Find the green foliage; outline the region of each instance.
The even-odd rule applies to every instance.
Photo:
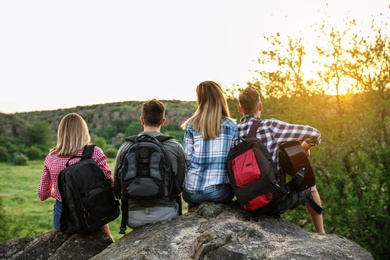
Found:
[[[136,120],[131,119],[125,120],[115,119],[111,124],[116,130],[115,132],[111,132],[107,137],[110,138],[114,136],[118,133],[120,132],[124,133],[128,125],[133,121],[138,121],[138,119]],[[105,137],[106,136],[102,135],[103,136]]]
[[[229,98],[228,100],[227,98],[227,102],[231,116],[231,118],[235,119],[237,123],[239,123],[242,116],[238,111],[237,108],[238,104],[238,100],[233,98]]]
[[[27,165],[28,159],[26,155],[18,153],[16,153],[16,152],[12,154],[11,160],[13,164],[14,165],[16,166]]]
[[[107,145],[107,144],[106,140],[102,137],[95,137],[97,138],[93,138],[92,142],[103,150],[105,150]]]
[[[389,241],[390,218],[389,213],[389,188],[390,176],[389,172],[390,112],[390,37],[382,32],[386,30],[373,27],[374,36],[366,37],[355,34],[352,27],[356,25],[352,21],[347,30],[341,33],[334,28],[321,27],[327,40],[323,41],[323,46],[316,46],[318,53],[318,60],[312,62],[320,66],[312,79],[308,78],[301,64],[307,61],[302,40],[287,37],[285,42],[280,34],[264,37],[270,48],[260,51],[258,77],[247,85],[260,90],[264,108],[262,118],[277,118],[288,122],[312,125],[322,132],[322,144],[317,148],[312,149],[310,161],[315,172],[317,186],[323,203],[325,228],[327,232],[344,236],[357,242],[372,253],[377,259],[387,259],[390,255],[390,251],[385,241]],[[284,217],[313,232],[313,228],[303,206],[286,213]],[[342,95],[341,90],[346,87],[345,82],[350,84],[348,88],[360,92]],[[334,95],[325,95],[331,90]]]
[[[132,121],[127,127],[124,133],[125,134],[125,138],[132,135],[135,135],[143,131],[143,127],[140,122],[141,121]]]
[[[115,160],[117,153],[117,149],[111,146],[108,146],[104,151],[106,156],[108,157],[106,158],[114,158]]]
[[[26,153],[27,157],[31,160],[35,160],[40,159],[45,157],[46,153],[46,152],[41,150],[38,146],[34,145],[27,149]]]
[[[123,120],[116,119],[116,120],[111,121],[109,126],[101,128],[95,128],[91,130],[91,134],[96,135],[100,137],[102,137],[106,140],[108,144],[111,144],[111,139],[119,133],[124,133],[129,124],[133,121],[135,120],[131,119]]]
[[[8,152],[7,148],[3,146],[0,146],[0,162],[5,162],[9,160],[10,158],[10,154]]]
[[[26,134],[28,138],[28,144],[31,145],[40,145],[49,146],[52,144],[52,140],[53,132],[51,128],[50,129],[50,125],[47,121],[39,120],[40,121],[36,121],[27,129]]]
[[[184,129],[183,131],[179,125],[166,125],[168,126],[163,126],[161,130],[162,134],[171,136],[175,139],[180,143],[182,144],[183,143],[184,133]]]
[[[15,153],[23,152],[26,148],[26,146],[22,140],[18,138],[9,138],[9,139],[3,136],[0,136],[0,161],[7,161],[11,159],[11,155]]]
[[[11,238],[7,236],[8,232],[6,224],[7,224],[9,220],[9,216],[6,213],[3,207],[3,200],[1,196],[0,199],[0,242],[3,241],[5,241]],[[0,191],[1,193],[1,189]]]

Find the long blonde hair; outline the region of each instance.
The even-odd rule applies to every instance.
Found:
[[[204,81],[199,84],[196,89],[197,97],[197,101],[198,107],[193,116],[189,118],[181,125],[182,129],[186,128],[191,121],[195,130],[201,133],[202,138],[207,139],[211,139],[220,136],[221,121],[223,116],[224,116],[230,119],[230,112],[221,86],[213,81]]]
[[[78,151],[91,142],[91,139],[86,121],[77,113],[70,113],[65,116],[61,120],[58,127],[57,138],[57,143],[55,147],[50,150],[51,153],[56,153],[60,156],[68,156],[75,155]]]

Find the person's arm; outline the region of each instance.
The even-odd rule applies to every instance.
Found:
[[[41,179],[37,189],[38,196],[41,201],[43,201],[51,197],[52,189],[52,183],[50,174],[45,163]]]
[[[114,187],[114,183],[111,170],[108,165],[107,162],[107,158],[103,151],[100,147],[96,146],[95,147],[94,152],[92,158],[92,159],[96,161],[96,162],[103,171],[106,178],[110,180],[111,181],[111,185],[112,189]]]
[[[290,124],[279,120],[273,119],[270,127],[272,131],[273,136],[277,141],[278,143],[282,143],[292,141],[298,141],[302,142],[305,141],[310,147],[306,146],[306,149],[308,149],[319,144],[321,140],[321,133],[315,128],[310,126],[304,125]]]
[[[183,147],[179,144],[178,147],[178,154],[177,167],[177,171],[176,176],[179,194],[182,190],[182,188],[185,177],[186,169],[186,159]]]
[[[189,129],[189,127],[188,125],[185,131],[183,143],[184,151],[186,160],[186,164],[187,168],[190,167],[191,161],[191,155],[193,151],[194,147],[194,138],[192,133]]]

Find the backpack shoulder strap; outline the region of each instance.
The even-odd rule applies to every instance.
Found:
[[[63,186],[62,173],[63,175],[62,171],[58,177],[58,189],[62,199],[62,209],[60,217],[60,231],[66,231],[68,227],[68,225],[69,211],[68,206],[65,199],[64,200],[65,196],[63,189],[62,188]]]
[[[167,140],[172,139],[174,138],[172,136],[160,135],[155,137],[160,143],[161,143]]]
[[[275,187],[277,189],[283,193],[284,194],[288,194],[289,192],[288,188],[284,184],[280,182],[279,172],[277,170],[275,166],[274,168],[275,174],[270,174],[268,177],[270,181]],[[261,120],[254,120],[250,128],[250,130],[246,138],[255,137],[258,129],[260,125]],[[272,156],[268,150],[260,140],[259,144],[261,145],[263,153],[271,160],[272,160]]]
[[[127,223],[128,217],[128,199],[127,197],[123,197],[122,199],[121,197],[121,209],[122,215],[120,229],[119,234],[126,234]]]
[[[165,141],[173,138],[172,136],[160,135],[159,135],[155,137],[160,143],[164,142]],[[128,137],[127,136],[126,141],[129,141],[134,143],[136,140],[138,136],[139,135],[133,135]]]
[[[260,124],[260,121],[262,120],[255,120],[254,122],[253,120],[252,126],[251,124],[250,130],[247,136],[248,138],[251,137],[255,137],[256,135],[257,130]]]
[[[75,158],[82,158],[79,160],[90,159],[91,160],[95,145],[94,144],[92,145],[86,145],[83,150],[83,152],[81,156],[75,155],[69,158],[69,159],[66,164],[66,168],[67,167],[70,165],[70,161],[74,159]]]
[[[127,136],[126,141],[129,141],[134,143],[136,138],[137,138],[137,135],[133,135],[128,137]]]
[[[86,145],[84,148],[83,152],[81,156],[81,160],[86,159],[91,159],[94,149],[95,145]]]
[[[322,214],[322,210],[323,211],[322,207],[315,202],[311,195],[311,192],[307,194],[304,194],[304,199],[315,212],[319,214]],[[310,190],[312,189],[310,188],[309,188]]]

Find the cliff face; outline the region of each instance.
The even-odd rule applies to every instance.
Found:
[[[19,118],[11,115],[1,114],[0,112],[0,136],[3,136],[9,138],[13,138],[18,137],[24,140],[25,135],[24,134],[28,127],[28,123]]]
[[[9,138],[13,138],[17,137],[23,139],[25,136],[25,132],[32,123],[41,120],[49,122],[50,126],[55,134],[62,117],[69,113],[74,112],[79,113],[86,121],[90,130],[94,129],[95,130],[108,127],[115,121],[119,121],[126,123],[133,121],[138,121],[141,114],[141,107],[143,102],[139,101],[128,101],[124,102],[111,103],[87,106],[80,106],[72,108],[44,111],[38,111],[10,114],[6,114],[0,113],[0,135]],[[192,101],[189,102],[176,100],[170,100],[166,101],[162,100],[167,109],[166,112],[166,116],[167,120],[165,124],[167,126],[171,124],[176,125],[180,125],[196,111],[196,102]]]
[[[33,238],[23,238],[5,242],[0,244],[0,259],[7,259],[137,259],[222,259],[226,260],[249,259],[373,259],[372,255],[354,242],[342,237],[330,234],[320,235],[308,232],[295,225],[284,220],[265,217],[254,219],[247,216],[234,204],[225,205],[213,203],[203,203],[186,214],[169,221],[160,222],[142,227],[129,232],[120,239],[113,243],[106,237],[99,233],[94,236],[67,235],[52,231]]]
[[[139,120],[141,108],[143,102],[139,101],[125,101],[127,102],[122,102],[102,104],[87,106],[80,106],[72,108],[47,111],[37,111],[12,114],[6,114],[0,113],[0,135],[9,138],[19,137],[23,139],[24,133],[29,126],[36,121],[43,120],[48,121],[54,132],[56,132],[59,123],[62,117],[71,112],[79,113],[86,121],[90,129],[98,129],[111,126],[110,125],[115,121],[129,122],[131,120]],[[175,100],[163,101],[163,102],[166,107],[166,125],[174,124],[175,125],[180,125],[196,111],[196,102],[193,101],[189,102]]]

